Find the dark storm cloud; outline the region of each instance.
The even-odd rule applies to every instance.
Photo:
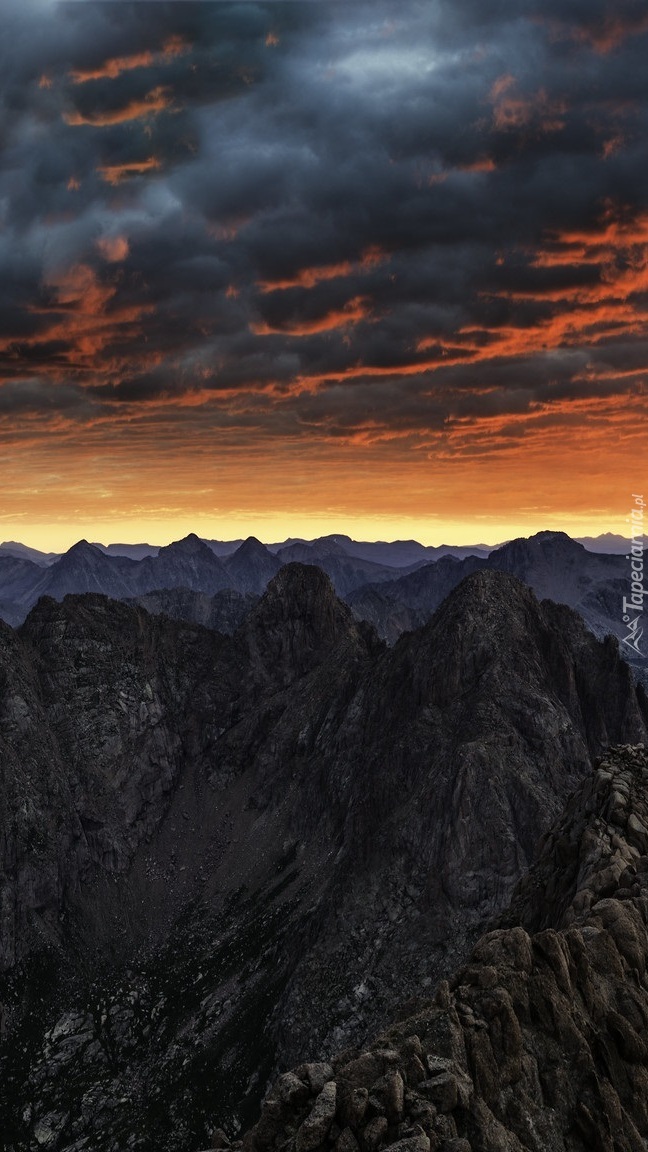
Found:
[[[212,395],[217,406],[244,392],[267,416],[271,434],[317,428],[335,437],[361,425],[367,411],[384,430],[438,428],[448,417],[500,413],[633,388],[644,360],[646,282],[641,277],[648,235],[645,53],[648,37],[643,5],[555,0],[370,3],[92,3],[13,5],[7,8],[0,97],[0,346],[3,411],[21,411],[19,380],[30,405],[88,397],[70,407],[82,421],[97,409],[178,401],[196,391]]]

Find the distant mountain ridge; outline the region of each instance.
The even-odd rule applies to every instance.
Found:
[[[564,533],[545,531],[528,538],[519,538],[491,550],[453,554],[443,547],[428,550],[415,541],[357,543],[340,534],[268,547],[252,536],[240,543],[204,541],[194,533],[167,546],[131,545],[97,546],[81,540],[54,562],[35,561],[17,545],[0,547],[0,617],[15,628],[43,594],[61,601],[66,595],[93,592],[143,604],[152,593],[165,593],[147,602],[152,611],[165,611],[195,623],[210,621],[228,631],[240,620],[239,607],[224,600],[209,607],[197,597],[214,598],[225,592],[253,598],[262,595],[270,581],[284,565],[295,562],[316,565],[330,577],[337,594],[348,602],[357,618],[371,622],[382,638],[392,643],[405,631],[420,627],[464,577],[483,569],[507,572],[524,581],[538,596],[575,607],[597,637],[612,633],[622,643],[625,633],[621,604],[630,579],[626,554],[590,551]],[[625,654],[645,683],[648,679],[645,654],[628,649]]]
[[[492,551],[487,557],[446,558],[388,582],[364,586],[350,593],[347,599],[357,617],[371,622],[383,638],[392,644],[403,631],[419,627],[428,620],[452,589],[471,573],[482,570],[508,572],[527,584],[537,595],[575,608],[597,637],[613,634],[621,642],[626,632],[622,610],[623,594],[628,591],[630,576],[626,556],[590,552],[564,533],[542,532],[531,537],[514,540]],[[648,643],[643,656],[628,649],[623,653],[644,681],[648,678]]]
[[[299,538],[289,538],[284,541],[264,545],[273,555],[296,544],[325,547],[329,543],[339,545],[345,553],[358,559],[364,559],[395,568],[403,568],[450,555],[462,558],[468,555],[486,555],[498,548],[502,547],[502,543],[489,545],[483,543],[474,545],[423,545],[415,540],[391,541],[357,541],[344,534],[332,534],[310,540]],[[138,560],[159,554],[161,546],[147,543],[113,543],[106,545],[94,541],[92,545],[111,556],[124,556]],[[577,537],[573,538],[591,551],[625,555],[629,546],[629,540],[617,534],[605,533],[598,536]],[[6,554],[30,560],[46,567],[61,557],[62,553],[44,552],[15,541],[0,542],[0,556]],[[242,538],[226,541],[202,538],[217,556],[224,557],[231,555],[245,542]]]

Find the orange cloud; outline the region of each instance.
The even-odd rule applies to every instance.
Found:
[[[269,32],[265,39],[265,46],[270,47],[279,46],[280,40],[277,34],[273,32]]]
[[[73,83],[77,85],[86,83],[93,80],[106,78],[115,79],[125,72],[136,69],[149,67],[156,61],[153,52],[145,51],[128,56],[109,59],[94,69],[85,69],[73,70],[68,74]]]
[[[294,276],[272,281],[263,281],[257,282],[257,287],[264,293],[295,288],[312,288],[320,283],[349,276],[353,273],[370,270],[385,261],[389,257],[375,244],[366,249],[358,261],[352,262],[348,260],[333,264],[316,266],[299,270]]]
[[[571,31],[571,38],[587,45],[600,54],[604,55],[609,53],[619,46],[629,37],[642,35],[648,31],[648,13],[634,17],[630,16],[610,15],[601,23],[588,27],[579,27]]]
[[[75,177],[71,176],[67,183],[67,189],[70,191],[78,191],[80,188],[80,184],[79,180]]]
[[[162,58],[168,61],[174,59],[191,51],[191,43],[179,34],[172,34],[164,43],[160,54]]]
[[[44,346],[59,345],[60,349],[55,359],[45,351],[45,370],[48,378],[69,380],[71,376],[100,376],[103,372],[125,371],[131,366],[125,360],[100,364],[98,359],[112,343],[134,340],[141,332],[140,319],[153,310],[152,305],[132,305],[120,307],[115,300],[117,289],[113,283],[104,283],[90,265],[78,264],[51,275],[45,285],[52,297],[50,304],[30,307],[27,312],[42,319],[38,332],[17,346],[15,338],[9,336],[0,341],[0,349],[12,357],[21,357],[28,348],[33,352]]]
[[[157,63],[167,63],[191,50],[191,44],[179,35],[173,35],[166,40],[159,52],[147,50],[127,56],[111,58],[94,68],[72,70],[69,74],[70,78],[75,85],[83,84],[97,79],[116,79],[125,72],[150,67]]]
[[[311,288],[319,283],[351,275],[353,265],[348,260],[337,264],[304,269],[300,270],[295,276],[275,281],[259,281],[256,286],[264,293],[269,293],[274,291],[295,288]]]
[[[495,128],[501,131],[507,131],[524,128],[532,124],[539,131],[546,133],[559,131],[565,127],[564,115],[567,109],[563,101],[550,98],[543,88],[529,97],[515,91],[517,80],[510,74],[503,74],[493,83],[489,95],[489,99],[493,106],[493,121]]]
[[[100,238],[97,242],[97,247],[106,261],[113,263],[124,261],[129,254],[129,244],[127,238],[118,234],[117,236],[109,236]]]
[[[264,322],[251,324],[252,331],[257,335],[263,336],[278,334],[299,337],[345,328],[371,318],[371,311],[365,299],[361,297],[356,297],[351,300],[341,309],[331,311],[324,316],[312,321],[304,321],[296,324],[273,327],[268,325]]]
[[[495,171],[497,166],[491,157],[481,157],[470,163],[459,166],[461,171],[472,173],[487,173]]]
[[[41,89],[49,89],[52,87],[53,83],[52,79],[45,73],[41,75],[37,86]]]
[[[173,104],[173,99],[168,88],[158,86],[149,92],[143,99],[131,101],[123,108],[84,115],[77,110],[65,113],[63,118],[68,125],[75,126],[84,126],[105,127],[155,115],[168,109]]]
[[[604,141],[601,152],[602,158],[607,159],[620,151],[623,147],[625,143],[625,139],[623,135],[617,134]]]
[[[157,157],[152,156],[142,161],[136,161],[115,165],[98,166],[97,171],[103,180],[114,186],[118,185],[124,181],[142,174],[160,169],[161,163]]]
[[[597,226],[589,230],[562,232],[549,237],[544,248],[532,254],[530,265],[537,268],[569,267],[574,269],[599,270],[598,282],[586,286],[576,285],[526,293],[509,293],[511,299],[540,298],[556,302],[572,300],[578,304],[627,301],[631,296],[648,291],[648,212],[623,220],[609,205]]]

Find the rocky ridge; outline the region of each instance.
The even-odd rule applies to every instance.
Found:
[[[265,1100],[260,1119],[239,1145],[248,1152],[312,1152],[327,1149],[343,1152],[575,1152],[644,1152],[648,1139],[648,755],[641,745],[613,748],[577,789],[563,814],[541,843],[536,863],[518,885],[509,909],[495,928],[480,939],[466,963],[447,981],[441,982],[432,1000],[413,1006],[404,1018],[363,1050],[346,1050],[323,1064],[304,1064],[278,1078]]]

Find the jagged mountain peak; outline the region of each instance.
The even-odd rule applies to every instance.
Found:
[[[541,608],[538,600],[531,589],[515,576],[503,571],[483,568],[465,577],[450,593],[423,630],[423,634],[438,634],[439,630],[450,631],[462,640],[462,646],[466,646],[468,638],[476,634],[486,643],[492,643],[498,635],[513,645],[517,633],[522,640],[527,635],[531,621],[539,622],[541,614]]]
[[[267,674],[287,680],[303,674],[318,663],[343,640],[358,636],[358,627],[349,608],[337,598],[329,577],[319,567],[297,563],[291,563],[282,567],[270,582],[266,591],[248,617],[241,630],[251,648],[258,654],[261,666]]]
[[[533,556],[539,552],[563,559],[569,557],[581,558],[586,551],[583,546],[563,531],[543,530],[529,537],[519,537],[505,543],[491,553],[491,559],[494,560],[498,557],[513,556],[517,558],[522,554]]]
[[[82,538],[69,548],[62,558],[69,557],[89,556],[98,557],[104,556],[99,548],[92,544],[87,539]]]
[[[269,550],[257,537],[250,535],[243,542],[233,555],[241,558],[248,557],[272,555]]]
[[[159,549],[159,556],[198,556],[210,559],[217,559],[211,549],[196,534],[192,532],[185,537]]]
[[[348,619],[351,615],[349,610],[337,597],[330,577],[320,568],[314,565],[293,562],[283,566],[269,583],[267,589],[256,610],[260,614],[270,606],[280,605],[284,618],[289,618],[296,612],[300,614],[307,613],[315,618],[323,616],[328,611],[339,611]]]

